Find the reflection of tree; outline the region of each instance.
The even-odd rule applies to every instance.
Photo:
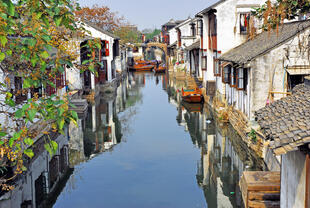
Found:
[[[120,122],[122,125],[122,129],[123,137],[122,141],[126,141],[126,137],[131,134],[133,133],[133,131],[131,127],[131,124],[134,118],[134,117],[137,113],[137,108],[135,107],[129,107],[120,117]]]

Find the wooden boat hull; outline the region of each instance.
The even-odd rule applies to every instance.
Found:
[[[203,101],[203,96],[199,94],[195,95],[195,94],[192,95],[182,96],[182,100],[189,103],[202,103]]]
[[[151,65],[147,65],[145,66],[136,66],[132,67],[135,69],[133,70],[140,71],[150,71],[155,67]]]
[[[193,90],[183,90],[182,88],[182,100],[189,103],[200,103],[204,102],[204,98],[201,92],[201,89],[197,88]]]

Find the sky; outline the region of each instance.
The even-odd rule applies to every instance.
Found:
[[[195,14],[211,5],[218,0],[78,0],[81,6],[91,6],[95,4],[109,6],[113,12],[118,12],[119,16],[124,16],[130,23],[138,26],[139,30],[148,29],[160,28],[162,24],[166,23],[172,18],[176,20],[187,19],[190,15],[192,18]]]

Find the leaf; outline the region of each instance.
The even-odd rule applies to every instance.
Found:
[[[15,140],[12,138],[10,138],[9,142],[9,146],[12,147],[14,143]]]
[[[54,17],[54,20],[57,27],[60,26],[61,22],[63,17],[62,16],[58,16],[58,15]]]
[[[90,60],[84,60],[82,63],[82,65],[86,64],[90,62]]]
[[[8,4],[8,13],[10,16],[14,16],[15,12],[15,7],[13,3],[12,4],[11,0],[7,0]]]
[[[30,146],[33,145],[34,141],[32,139],[28,138],[27,137],[24,141],[24,143]]]
[[[0,52],[0,61],[1,63],[4,59],[5,58],[5,54],[2,52]]]
[[[47,51],[45,51],[40,54],[42,58],[46,59],[47,57],[48,59],[49,55]]]
[[[45,25],[49,28],[50,25],[49,22],[48,18],[44,15],[42,18],[43,21]]]
[[[51,36],[47,35],[42,35],[42,39],[46,41],[47,42],[51,41],[52,37],[51,39]],[[48,47],[46,44],[45,47]],[[48,51],[48,48],[47,49]]]
[[[25,114],[24,110],[22,109],[18,109],[15,113],[15,117],[18,118],[22,118]]]
[[[61,107],[57,109],[58,113],[58,115],[59,117],[63,115],[64,111],[65,111],[63,107],[62,109]]]
[[[6,36],[0,36],[0,41],[3,47],[5,46],[8,41]]]
[[[72,117],[76,120],[78,120],[78,116],[77,112],[73,111],[71,111],[71,113]]]
[[[65,122],[65,120],[63,119],[59,119],[61,120],[58,120],[57,124],[58,122],[58,126],[59,130],[62,130],[64,126]]]
[[[6,132],[2,132],[1,130],[0,135],[0,137],[3,137],[7,135],[7,133]]]
[[[50,144],[46,143],[47,144],[44,144],[45,149],[49,152],[50,156],[53,156],[53,152],[51,148]]]
[[[7,20],[7,14],[1,12],[0,15],[0,17],[4,19],[5,20]]]
[[[4,102],[7,104],[11,107],[15,107],[16,104],[15,103],[12,99],[8,99]]]
[[[35,117],[36,113],[37,113],[36,109],[30,109],[28,112],[28,116],[30,121],[32,122]]]
[[[26,149],[25,151],[24,149],[24,154],[25,154],[30,158],[32,158],[34,155],[33,151],[31,150],[33,149]]]
[[[56,153],[58,148],[58,144],[54,141],[51,141],[52,151],[53,149],[54,155]]]
[[[24,88],[30,88],[32,85],[32,80],[28,78],[26,78],[25,80],[24,78],[23,87]]]

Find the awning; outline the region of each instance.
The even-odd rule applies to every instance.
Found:
[[[310,75],[310,66],[306,66],[308,65],[304,66],[293,66],[287,67],[286,71],[291,75]]]

